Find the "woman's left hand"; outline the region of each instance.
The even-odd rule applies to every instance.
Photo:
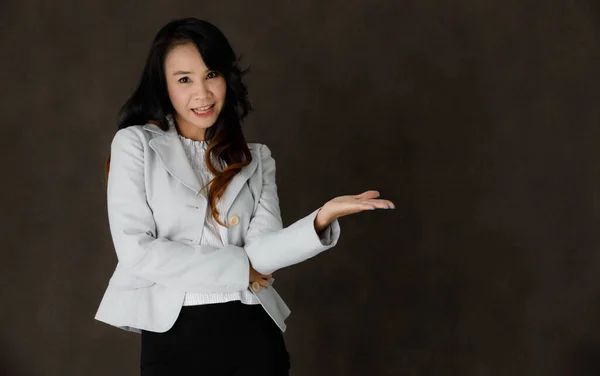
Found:
[[[383,199],[377,199],[381,194],[375,190],[370,190],[357,195],[349,195],[339,196],[327,202],[318,213],[315,222],[315,228],[318,233],[326,228],[331,222],[338,218],[352,214],[367,210],[382,209],[395,209],[393,202]]]

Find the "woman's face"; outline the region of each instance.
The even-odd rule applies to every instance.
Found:
[[[214,124],[223,108],[226,94],[226,83],[224,78],[217,72],[208,69],[195,45],[191,43],[187,43],[173,47],[165,58],[165,73],[169,97],[175,110],[175,116],[180,132],[183,136],[196,140],[204,140],[206,129]]]

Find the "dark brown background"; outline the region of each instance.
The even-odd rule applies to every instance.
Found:
[[[104,1],[100,6],[74,1],[51,2],[17,0],[0,3],[2,164],[2,254],[0,270],[0,375],[134,375],[138,373],[139,337],[95,321],[93,317],[116,261],[107,224],[102,168],[116,125],[116,113],[137,82],[149,44],[159,27],[175,17],[194,16],[217,23],[254,71],[246,78],[255,110],[245,126],[248,140],[268,143],[278,164],[278,181],[284,223],[289,224],[335,196],[376,189],[397,204],[397,210],[362,213],[341,219],[342,237],[337,247],[312,260],[276,273],[279,290],[292,309],[286,338],[296,375],[591,375],[600,373],[600,202],[599,57],[600,7],[592,0],[554,2],[461,0],[353,1]]]

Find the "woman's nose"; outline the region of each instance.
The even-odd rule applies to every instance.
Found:
[[[209,96],[209,91],[204,82],[199,82],[201,83],[197,83],[194,87],[194,94],[193,92],[194,99],[202,99]]]

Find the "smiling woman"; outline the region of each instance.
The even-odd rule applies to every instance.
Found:
[[[169,129],[168,116],[174,117],[174,124],[179,134],[193,141],[207,140],[208,144],[203,157],[207,168],[211,175],[205,186],[210,184],[207,194],[213,219],[221,225],[225,224],[220,220],[217,203],[224,193],[230,181],[252,158],[240,126],[251,109],[247,96],[247,88],[241,78],[247,71],[240,70],[237,57],[223,33],[211,23],[193,18],[173,20],[162,28],[154,38],[139,85],[121,109],[121,119],[118,129],[138,124],[153,123],[165,131]],[[110,155],[107,159],[106,174],[107,180],[110,160]],[[227,167],[223,170],[219,169],[219,162]],[[208,112],[204,106],[213,106]]]
[[[302,262],[336,245],[340,235],[339,217],[370,209],[394,207],[390,201],[378,199],[379,193],[374,191],[334,198],[284,229],[281,220],[275,175],[275,162],[267,145],[246,142],[240,125],[250,109],[245,85],[233,51],[223,34],[209,22],[189,18],[172,21],[162,28],[154,39],[139,85],[121,110],[121,119],[111,145],[111,154],[106,164],[108,218],[118,262],[96,315],[97,319],[114,326],[142,334],[141,375],[287,375],[291,365],[282,334],[290,311],[272,285],[274,271]]]
[[[180,134],[190,139],[200,141],[205,139],[206,129],[210,128],[215,122],[223,108],[226,96],[226,83],[224,78],[216,71],[209,69],[203,59],[195,45],[190,42],[174,46],[168,53],[165,60],[165,72],[169,96],[176,113],[176,122],[179,127]]]

